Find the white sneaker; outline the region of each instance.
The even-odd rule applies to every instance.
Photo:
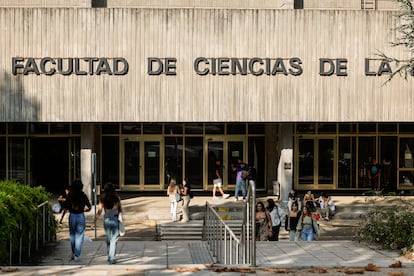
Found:
[[[238,198],[235,198],[234,201],[237,202],[238,200]]]
[[[223,199],[226,199],[230,197],[230,194],[223,194]]]
[[[73,259],[75,262],[79,262],[80,260],[78,256],[74,256]]]

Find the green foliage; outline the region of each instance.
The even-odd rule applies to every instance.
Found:
[[[9,257],[10,232],[12,239],[13,251],[18,250],[20,236],[24,242],[25,241],[24,249],[32,242],[35,240],[35,236],[36,220],[40,217],[41,209],[37,207],[42,203],[48,200],[51,195],[42,187],[32,187],[12,181],[8,180],[4,181],[0,181],[0,264],[6,263]],[[53,216],[52,224],[50,226],[52,236],[55,236],[57,224]],[[46,210],[50,215],[52,212],[48,203],[46,206]]]
[[[378,245],[385,249],[391,249],[412,248],[414,244],[414,205],[407,201],[401,200],[398,203],[391,206],[375,206],[369,210],[364,221],[361,224],[357,232],[357,238],[361,241],[365,241],[369,243]]]

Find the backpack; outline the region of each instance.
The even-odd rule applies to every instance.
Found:
[[[241,175],[241,176],[244,180],[247,179],[248,175],[249,177],[249,171],[245,170],[240,171],[242,172]]]

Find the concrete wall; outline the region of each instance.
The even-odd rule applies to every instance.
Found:
[[[395,12],[363,11],[279,10],[155,9],[40,9],[2,8],[0,12],[0,24],[2,31],[0,62],[0,121],[38,121],[42,122],[67,121],[78,122],[113,121],[167,122],[242,121],[256,122],[339,121],[414,121],[412,79],[405,80],[399,77],[384,86],[388,76],[367,76],[366,59],[370,59],[368,72],[376,74],[381,65],[377,55],[379,51],[402,59],[407,52],[402,48],[393,48],[388,45],[397,36],[393,30],[398,20]],[[12,68],[12,57],[24,58],[23,67],[31,56],[39,65],[42,57],[80,58],[81,64],[84,57],[112,58],[123,57],[129,62],[128,74],[118,76],[105,74],[96,75],[96,63],[91,75],[37,75],[33,73],[13,75]],[[197,57],[247,59],[248,63],[256,57],[270,61],[271,67],[284,68],[287,73],[253,75],[251,70],[247,74],[225,75],[200,75],[195,72],[194,62]],[[176,59],[174,74],[148,75],[148,59],[151,57]],[[335,73],[329,76],[321,75],[321,59],[329,59],[336,67]],[[302,73],[296,76],[289,73],[291,58],[300,58]],[[267,66],[255,63],[253,71]],[[84,63],[81,70],[89,71],[88,65]],[[209,66],[202,64],[201,70]],[[347,75],[341,76],[340,71]]]

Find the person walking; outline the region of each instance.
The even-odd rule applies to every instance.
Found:
[[[301,211],[299,210],[299,206],[298,201],[294,201],[291,206],[291,210],[289,212],[286,216],[285,223],[285,228],[289,233],[289,240],[292,241],[297,241],[299,237],[300,236],[296,234],[297,225],[299,220],[301,216]]]
[[[285,214],[285,212],[281,207],[276,204],[275,203],[273,199],[269,198],[266,203],[267,205],[267,210],[269,213],[271,219],[272,225],[272,234],[269,238],[270,241],[277,241],[279,240],[279,236],[280,228],[282,222],[282,218],[284,218]]]
[[[64,204],[65,208],[69,211],[69,225],[70,241],[72,253],[72,258],[75,262],[79,261],[80,256],[84,239],[84,234],[86,226],[84,212],[87,212],[91,210],[91,204],[87,196],[83,191],[83,184],[81,180],[75,180],[72,184],[66,200]]]
[[[270,216],[263,203],[259,201],[259,202],[256,203],[255,224],[256,222],[256,240],[259,241],[267,241],[272,235],[272,222]]]
[[[315,239],[315,235],[319,237],[319,227],[316,220],[312,215],[312,213],[309,207],[304,205],[303,209],[303,213],[299,219],[297,227],[297,232],[301,232],[301,239],[304,241],[312,241]]]
[[[119,237],[119,219],[122,214],[122,210],[121,201],[115,190],[115,189],[111,183],[107,183],[104,187],[104,191],[101,196],[101,199],[99,203],[98,211],[93,223],[92,228],[93,230],[96,226],[96,223],[102,212],[104,209],[104,228],[106,236],[107,249],[108,263],[111,264],[117,263],[115,257],[117,244]]]
[[[183,202],[182,210],[183,216],[182,222],[187,222],[190,220],[189,213],[189,205],[191,200],[192,194],[190,185],[186,179],[184,179],[183,182],[182,194]]]
[[[234,200],[238,202],[238,195],[241,188],[242,193],[243,201],[247,200],[246,199],[247,192],[246,191],[246,180],[248,176],[249,167],[245,162],[244,164],[240,158],[237,160],[237,164],[232,165],[233,171],[236,171],[236,184],[234,196]]]
[[[221,160],[217,159],[215,165],[215,171],[213,177],[213,200],[217,200],[216,193],[217,187],[221,194],[223,199],[227,199],[230,195],[225,193],[224,192],[222,188],[223,182],[222,177],[223,171],[223,167],[221,163]]]
[[[369,180],[370,178],[371,184],[371,188],[376,191],[379,190],[379,180],[381,173],[381,166],[380,166],[375,158],[374,157],[370,166],[369,165],[368,176]]]
[[[170,206],[170,212],[172,217],[172,221],[174,222],[177,221],[177,207],[178,203],[181,199],[181,196],[180,191],[176,183],[176,179],[174,178],[173,177],[170,181],[170,183],[167,189],[167,195],[169,196]]]

